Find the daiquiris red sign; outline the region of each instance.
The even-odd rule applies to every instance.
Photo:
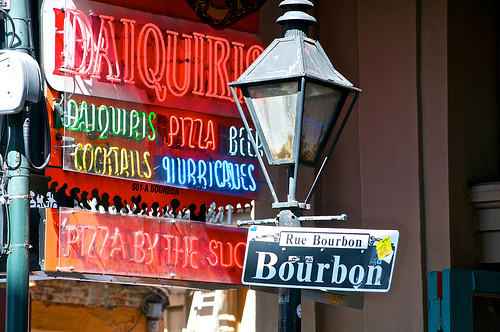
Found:
[[[133,277],[160,278],[181,281],[190,281],[240,285],[246,245],[247,229],[231,226],[214,225],[197,222],[139,216],[125,217],[118,214],[98,213],[72,209],[47,210],[45,258],[44,271],[57,271],[77,273],[115,275]]]
[[[216,31],[203,24],[128,9],[85,0],[47,0],[43,5],[44,68],[48,83],[56,90],[80,94],[159,105],[206,112],[202,102],[205,98],[223,101],[233,100],[227,84],[236,79],[264,51],[257,36],[244,32],[228,30]],[[230,104],[225,104],[227,111]]]
[[[199,190],[254,199],[258,190],[258,170],[256,160],[256,153],[250,145],[249,133],[244,129],[227,84],[238,77],[263,51],[257,35],[231,30],[217,31],[203,24],[85,0],[48,0],[43,2],[43,65],[47,82],[53,90],[62,92],[52,103],[64,112],[59,122],[55,119],[53,131],[69,138],[63,146],[62,165],[64,170],[102,176],[143,182],[163,186]],[[137,192],[148,192],[151,186],[140,182]]]

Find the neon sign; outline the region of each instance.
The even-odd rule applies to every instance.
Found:
[[[104,214],[72,209],[61,209],[58,216],[58,210],[47,210],[46,247],[45,270],[63,270],[71,265],[73,272],[107,274],[197,281],[236,284],[241,285],[241,274],[244,262],[244,253],[246,249],[246,229],[188,221],[175,221],[171,219],[160,219],[149,217],[124,217],[120,215]]]
[[[251,143],[249,136],[254,134],[254,137],[260,156],[263,156],[262,143],[257,133],[253,134],[252,132],[247,133],[245,127],[239,127],[231,126],[229,132],[229,149],[228,154],[232,156],[251,157],[255,157],[256,153]]]
[[[130,104],[97,104],[83,100],[69,99],[66,104],[63,123],[67,136],[75,138],[74,145],[64,147],[63,165],[65,170],[75,171],[104,176],[138,180],[176,187],[251,195],[257,192],[257,183],[256,154],[249,144],[249,135],[253,135],[259,143],[259,137],[253,132],[247,133],[241,125],[240,120],[177,110],[169,110]],[[259,154],[264,154],[260,143]]]
[[[230,191],[255,192],[257,188],[256,181],[254,177],[255,166],[253,164],[237,163],[233,163],[226,160],[221,160],[205,161],[200,159],[197,162],[193,159],[173,158],[166,156],[162,158],[162,166],[165,173],[165,177],[166,183],[173,185],[180,185],[194,188],[207,189],[213,189]]]
[[[66,110],[63,123],[65,128],[76,131],[89,132],[99,132],[99,139],[106,139],[110,135],[134,138],[137,140],[143,140],[147,137],[149,141],[154,141],[156,136],[153,121],[156,118],[156,114],[152,112],[148,114],[144,112],[139,113],[135,110],[129,111],[125,109],[102,105],[98,107],[92,103],[88,104],[84,101],[78,105],[75,101],[70,99],[67,104]]]
[[[83,94],[91,87],[81,87],[81,85],[112,85],[118,90],[145,91],[149,102],[163,104],[168,98],[191,97],[203,97],[224,101],[234,100],[227,84],[238,77],[264,50],[258,43],[249,44],[247,34],[239,33],[246,42],[239,40],[230,33],[206,33],[200,24],[180,24],[190,30],[174,31],[171,26],[154,17],[148,18],[144,14],[140,15],[136,11],[121,9],[119,16],[107,14],[117,12],[116,7],[80,0],[74,9],[71,3],[56,5],[57,0],[52,0],[53,4],[44,9],[45,16],[55,25],[50,30],[53,48],[53,62],[50,66],[53,76],[67,76],[81,79],[74,81]],[[77,9],[91,5],[96,9],[88,10]],[[125,97],[132,98],[138,97],[133,94]],[[49,83],[54,81],[54,77],[49,77]],[[141,15],[144,19],[135,19]]]
[[[163,142],[164,146],[179,148],[186,148],[206,150],[210,149],[215,151],[216,145],[216,136],[214,132],[214,124],[213,120],[204,121],[200,118],[182,117],[171,115],[168,119],[163,116],[158,116],[158,131],[163,138]]]
[[[149,265],[162,262],[167,265],[193,268],[197,269],[202,265],[243,268],[243,261],[239,251],[244,251],[246,247],[246,242],[239,242],[235,244],[228,242],[224,243],[213,239],[209,241],[207,254],[200,256],[199,249],[200,236],[159,233],[152,233],[141,230],[123,230],[117,227],[97,226],[82,224],[67,224],[63,222],[60,227],[60,235],[61,254],[65,259],[71,256],[83,259],[112,260]],[[200,263],[200,259],[206,261]]]
[[[63,170],[130,180],[146,183],[201,190],[250,198],[256,198],[258,173],[256,153],[262,154],[262,146],[255,152],[248,142],[252,134],[260,145],[260,139],[253,133],[245,132],[226,83],[236,79],[263,51],[259,38],[255,34],[227,29],[216,31],[203,24],[87,0],[47,0],[42,3],[44,67],[47,81],[54,97],[63,101],[64,117],[61,122],[64,134],[56,126],[54,131],[70,139],[68,144],[63,144],[62,163]],[[54,166],[62,165],[53,161]]]
[[[80,143],[75,145],[71,154],[74,170],[109,176],[115,176],[129,178],[138,178],[151,179],[152,173],[149,158],[151,154],[147,151],[142,153],[112,146],[108,147],[99,146],[95,147],[88,143],[84,145]]]
[[[155,121],[157,115],[153,112],[147,113],[134,110],[129,111],[123,108],[116,108],[112,106],[89,104],[84,100],[79,104],[74,100],[70,99],[67,103],[63,124],[66,129],[73,131],[79,131],[89,133],[97,133],[99,139],[107,139],[109,135],[133,139],[155,141],[157,131],[163,138],[163,144],[168,147],[200,149],[208,149],[215,150],[216,144],[214,129],[214,124],[212,120],[204,121],[199,118],[171,116],[167,119],[164,115],[159,115],[155,126]],[[232,127],[231,131],[236,130]]]

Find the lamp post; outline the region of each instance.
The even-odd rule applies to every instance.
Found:
[[[279,209],[279,226],[300,227],[303,211],[311,208],[309,202],[319,179],[357,99],[360,89],[356,88],[334,68],[318,41],[307,37],[308,27],[317,21],[305,11],[313,6],[312,2],[305,0],[285,0],[280,3],[280,8],[286,8],[286,12],[276,21],[285,26],[285,36],[274,40],[235,82],[228,83],[247,131],[250,132],[248,123],[238,99],[235,87],[240,89],[270,165],[283,165],[287,167],[288,191],[286,203],[279,201],[262,159],[257,152],[257,157],[274,200],[272,207]],[[279,331],[300,331],[300,304],[301,294],[300,289],[280,288]],[[316,167],[335,127],[337,133],[306,198],[302,203],[296,199],[297,176],[299,164]],[[345,215],[335,217],[322,217],[321,220],[345,220]],[[350,94],[354,95],[347,110],[342,112]],[[249,135],[254,148],[258,151],[253,136]],[[342,122],[338,124],[341,113],[345,113]]]
[[[27,332],[29,327],[29,250],[31,246],[29,242],[29,180],[30,174],[28,154],[24,139],[25,132],[23,126],[28,123],[26,118],[29,113],[29,102],[37,103],[41,96],[42,80],[38,63],[29,55],[33,50],[33,43],[29,38],[31,34],[30,1],[13,1],[4,4],[2,11],[9,18],[11,24],[6,26],[4,33],[11,41],[9,45],[10,50],[0,50],[0,79],[8,83],[0,87],[1,92],[0,115],[6,115],[7,123],[11,131],[6,156],[3,179],[7,182],[7,195],[3,194],[2,197],[7,213],[6,221],[9,226],[6,271],[6,297],[5,332]]]

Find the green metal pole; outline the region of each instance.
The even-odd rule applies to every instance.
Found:
[[[29,172],[26,159],[24,155],[24,150],[22,136],[23,112],[11,116],[11,124],[12,128],[11,143],[11,148],[7,155],[8,165],[13,169],[8,171],[8,175],[9,179],[7,189],[9,203],[8,208],[9,213],[10,237],[9,253],[7,257],[6,304],[6,332],[24,332],[28,331],[29,266],[29,201],[28,197],[29,189]]]
[[[8,199],[9,245],[7,258],[6,303],[6,332],[27,332],[29,324],[28,310],[29,284],[29,171],[24,149],[23,134],[24,111],[13,115],[9,115],[9,122],[11,129],[10,142],[7,153],[7,160],[8,170],[6,174],[8,181],[7,189]],[[27,53],[29,45],[29,31],[27,23],[30,16],[29,9],[29,0],[12,0],[9,14],[15,21],[16,29],[14,33],[8,25],[6,29],[9,40],[14,36],[15,40],[13,47],[20,51]]]

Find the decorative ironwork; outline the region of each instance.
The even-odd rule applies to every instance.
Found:
[[[265,2],[265,0],[232,0],[218,1],[218,3],[225,2],[224,6],[215,4],[210,0],[186,0],[203,22],[218,30],[222,30],[238,21],[244,17],[258,10]]]

